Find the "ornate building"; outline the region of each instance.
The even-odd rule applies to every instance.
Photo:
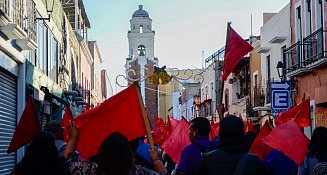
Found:
[[[144,80],[144,77],[147,77],[153,73],[153,67],[158,65],[158,59],[154,55],[154,40],[155,32],[152,28],[152,20],[149,16],[148,12],[144,10],[142,5],[139,5],[139,9],[134,12],[130,21],[130,29],[127,34],[128,38],[129,46],[129,55],[126,59],[126,63],[125,67],[126,71],[126,74],[129,84],[135,81],[139,81],[141,89],[141,92],[145,106],[151,121],[153,121],[153,116],[157,116],[159,111],[158,100],[158,94],[157,87],[149,82],[148,79]]]

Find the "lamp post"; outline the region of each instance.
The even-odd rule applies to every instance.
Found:
[[[277,68],[279,79],[280,77],[281,81],[284,81],[284,65],[282,61],[279,61],[277,64],[276,68]]]
[[[35,18],[35,20],[39,19],[40,20],[48,20],[50,23],[50,18],[51,20],[50,15],[52,14],[54,6],[54,0],[49,0],[45,0],[45,4],[48,16],[47,18],[42,18],[44,17],[39,18]],[[48,1],[52,2],[50,3],[48,3]]]

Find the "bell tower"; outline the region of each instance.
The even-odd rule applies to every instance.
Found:
[[[126,76],[129,82],[129,84],[135,81],[139,81],[141,92],[142,97],[148,114],[150,118],[151,122],[153,122],[153,117],[158,116],[159,112],[158,87],[152,84],[149,80],[144,78],[152,75],[154,66],[158,66],[158,58],[155,57],[154,52],[154,40],[155,32],[152,28],[152,20],[149,16],[148,12],[144,10],[142,5],[139,5],[139,9],[134,12],[130,21],[130,29],[127,34],[129,46],[129,51],[128,58],[126,58],[125,71],[126,69]]]

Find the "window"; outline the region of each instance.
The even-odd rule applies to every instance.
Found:
[[[143,26],[141,24],[139,28],[139,33],[143,33]]]
[[[267,66],[266,69],[267,67],[267,80],[270,80],[271,78],[271,72],[270,68],[271,70],[270,56],[269,54],[266,58],[266,62]]]
[[[301,18],[301,6],[300,6],[296,8],[296,33],[297,41],[300,41],[302,37],[302,33]]]
[[[307,0],[306,3],[306,15],[305,13],[306,17],[306,36],[310,35],[312,33],[312,29],[310,28],[312,28],[311,15],[311,0]]]
[[[145,50],[145,46],[144,45],[140,45],[139,47],[138,45],[138,55],[141,56],[145,56],[146,52]]]
[[[211,93],[210,98],[213,99],[214,95],[214,86],[212,81],[210,85]]]
[[[258,74],[254,75],[254,85],[256,89],[258,85],[258,75],[256,75]]]

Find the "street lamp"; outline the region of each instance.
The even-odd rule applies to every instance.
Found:
[[[52,14],[54,6],[54,0],[45,0],[45,4],[48,16],[47,18],[42,18],[44,17],[38,18],[34,18],[37,19],[44,20],[48,20],[50,23],[50,15]],[[50,1],[49,3],[47,2]]]
[[[281,81],[283,81],[284,75],[284,65],[282,61],[279,61],[277,64],[276,68],[277,68],[279,79],[280,77]]]

